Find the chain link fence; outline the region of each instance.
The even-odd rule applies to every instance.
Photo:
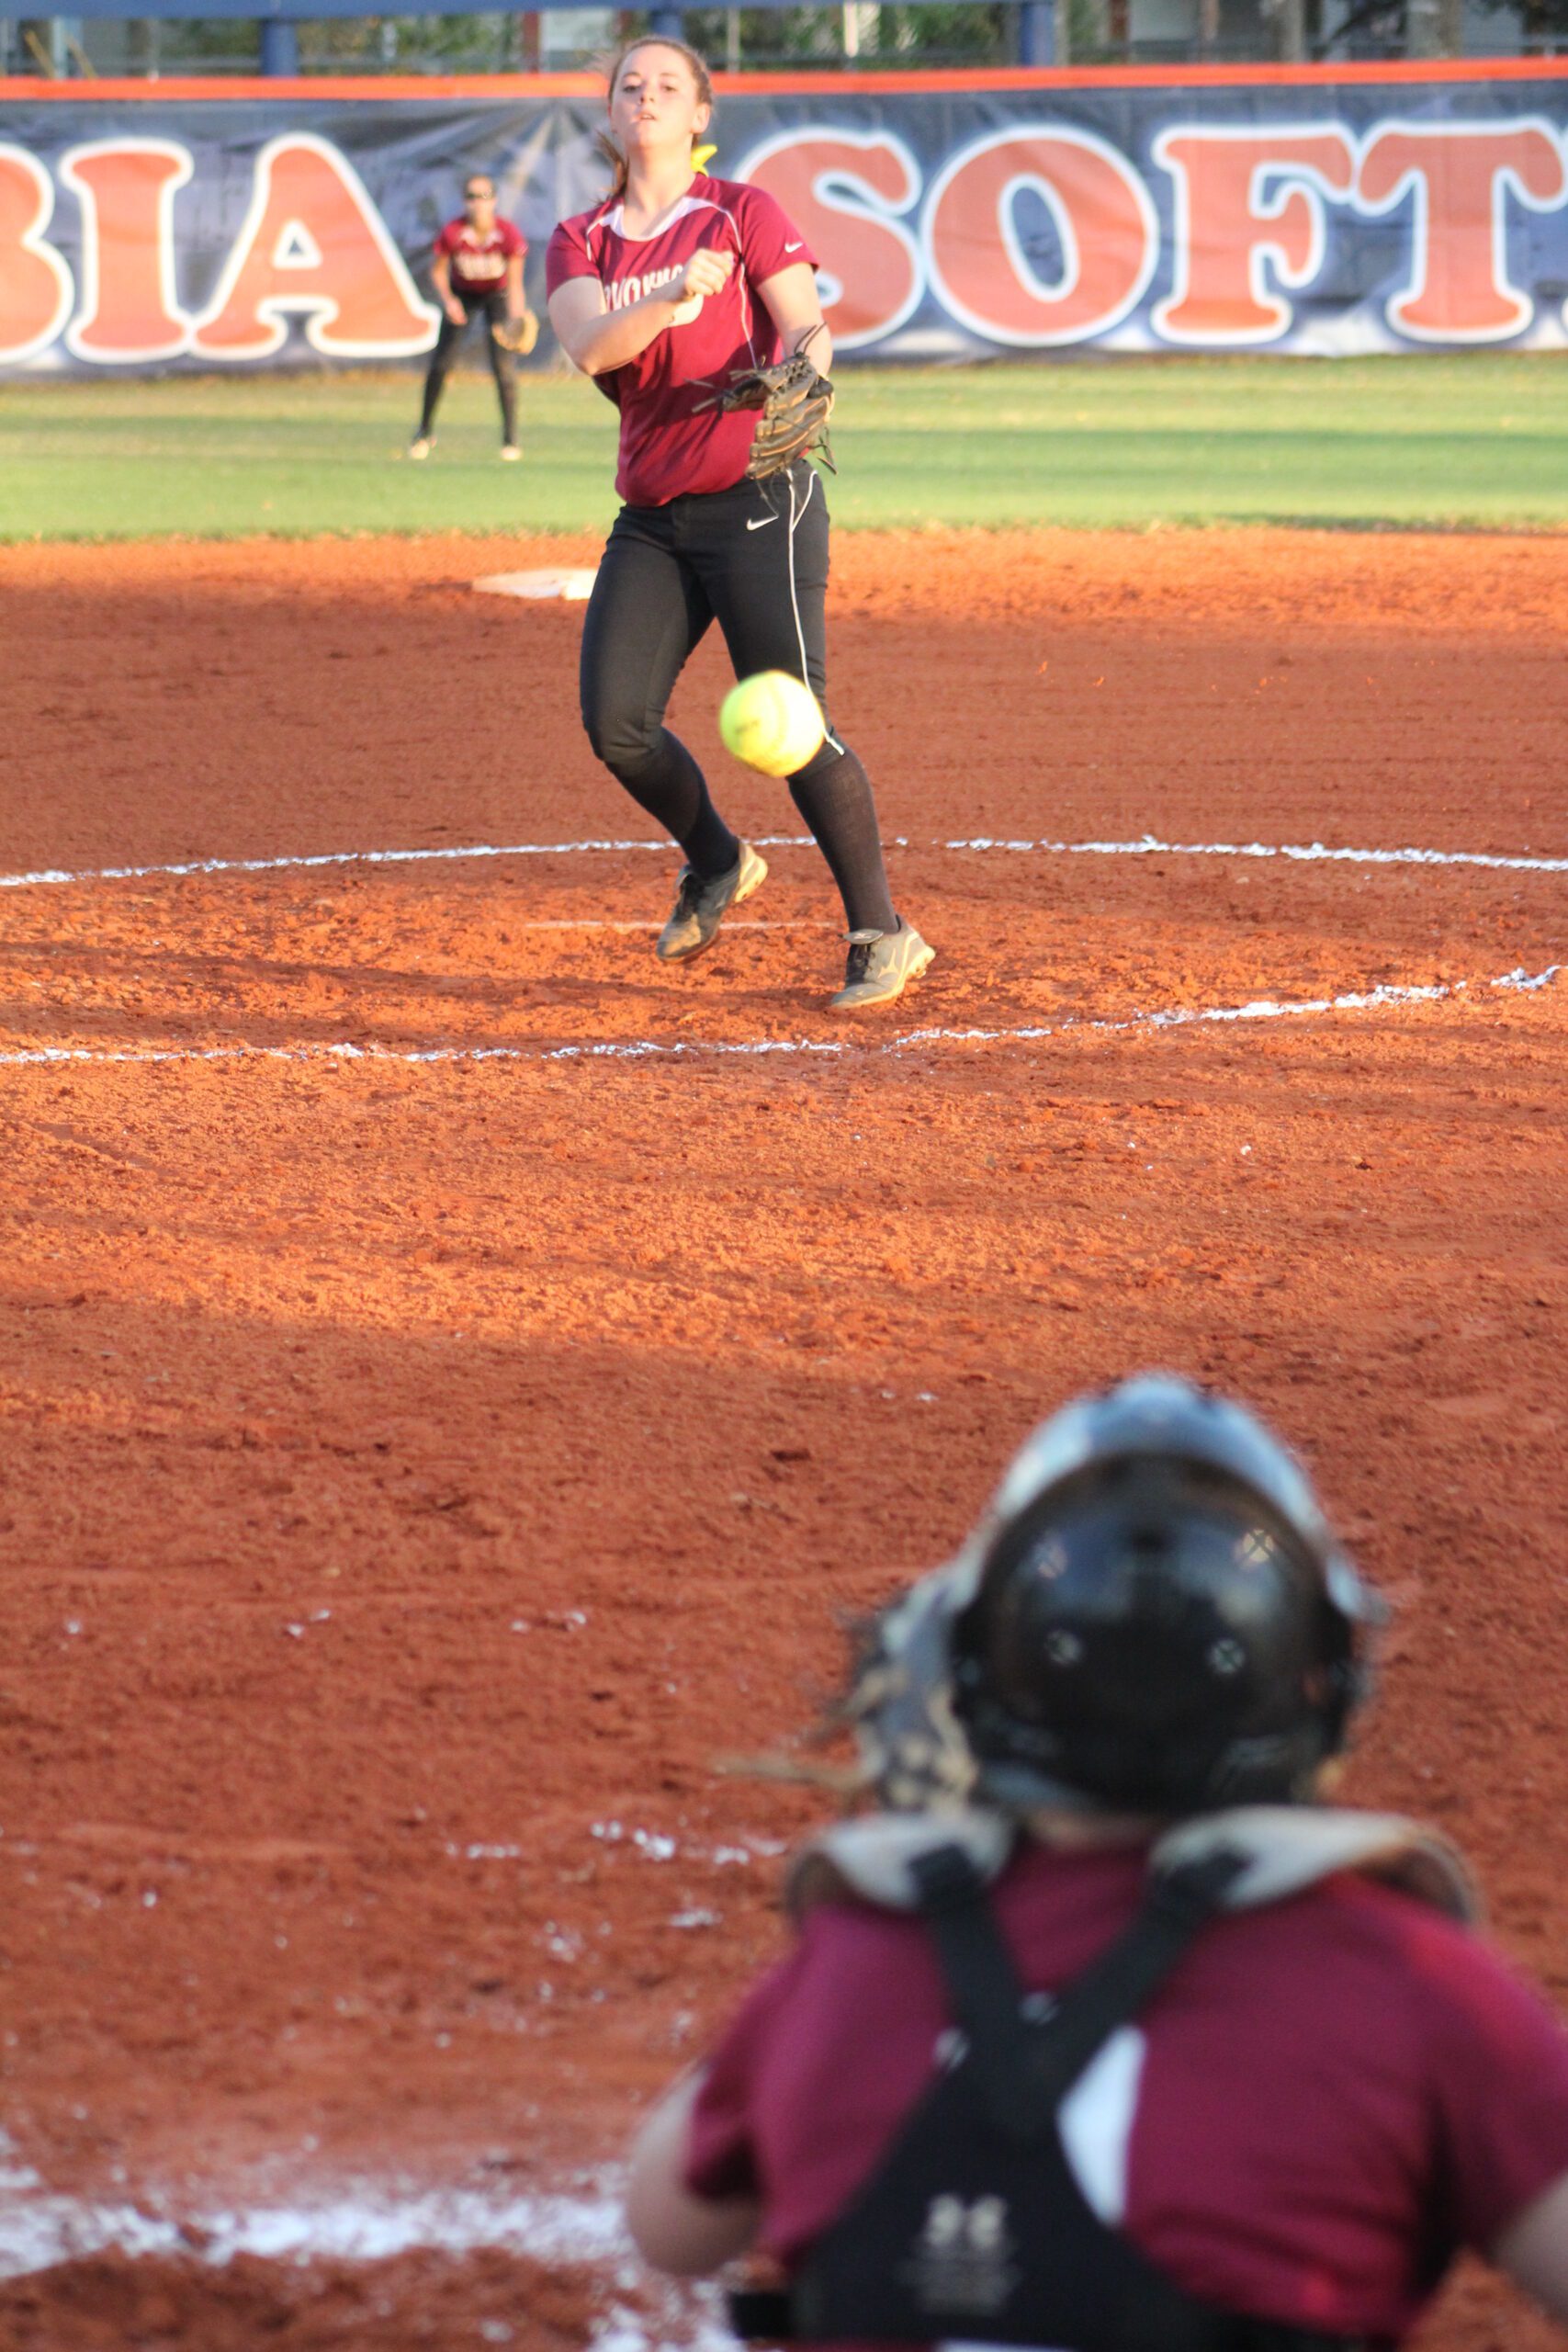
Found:
[[[1286,54],[1371,61],[1419,54],[1548,56],[1568,51],[1568,0],[1054,0],[1057,59],[1077,64],[1272,62]],[[1021,55],[1020,0],[927,0],[925,5],[888,5],[886,0],[847,0],[834,6],[686,8],[684,33],[719,70],[752,72],[840,66],[874,70],[982,68],[1015,63]],[[300,73],[421,75],[502,74],[591,67],[626,36],[649,28],[647,12],[581,8],[525,12],[343,17],[299,22],[295,28]],[[261,57],[257,21],[226,17],[182,19],[0,18],[0,74],[51,76],[255,74]],[[1288,41],[1280,30],[1287,9],[1292,25]]]

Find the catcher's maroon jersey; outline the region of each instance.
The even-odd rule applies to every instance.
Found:
[[[575,277],[595,277],[603,287],[607,308],[613,311],[682,277],[699,248],[734,252],[738,263],[721,292],[682,306],[673,322],[634,359],[595,379],[621,411],[617,491],[630,505],[661,506],[679,495],[728,490],[743,478],[758,421],[755,413],[700,407],[733,369],[771,364],[782,355],[777,329],[755,288],[796,263],[816,266],[816,256],[775,200],[759,188],[698,175],[665,225],[649,239],[627,237],[619,198],[558,224],[547,253],[547,294]]]
[[[481,234],[461,217],[447,222],[434,241],[434,253],[447,257],[454,293],[478,299],[503,288],[509,259],[526,255],[526,241],[513,223],[498,218],[490,231]]]
[[[1080,2188],[1093,2207],[1187,2292],[1246,2314],[1303,2328],[1392,2339],[1405,2334],[1458,2247],[1484,2248],[1568,2169],[1568,2034],[1485,1941],[1407,1897],[1343,1875],[1290,1901],[1223,1919],[1206,1929],[1137,2024],[1112,2037],[1062,2109],[1062,2134]],[[694,2112],[687,2185],[699,2196],[761,2198],[762,2244],[787,2264],[849,2206],[930,2080],[948,2015],[933,1943],[918,1919],[831,1904],[812,1911],[793,1952],[756,1987],[719,2043]],[[1056,1855],[1031,1846],[1013,1861],[997,1887],[997,1914],[1027,1984],[1056,1989],[1090,1963],[1132,1920],[1143,1887],[1144,1856],[1137,1849]]]

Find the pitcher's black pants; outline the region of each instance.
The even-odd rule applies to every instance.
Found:
[[[457,350],[476,315],[483,315],[490,362],[501,405],[504,443],[516,445],[516,372],[514,356],[498,343],[494,330],[508,315],[504,292],[499,288],[486,296],[473,296],[453,289],[466,314],[462,324],[454,323],[444,312],[426,376],[419,435],[428,439],[434,429],[435,413]]]
[[[679,496],[661,507],[623,506],[610,535],[586,616],[580,667],[583,721],[595,752],[636,800],[679,842],[692,867],[706,879],[728,871],[740,855],[738,838],[715,808],[698,762],[664,724],[665,708],[681,669],[715,618],[721,628],[737,678],[774,668],[806,679],[826,711],[825,602],[829,571],[829,520],[821,479],[801,459],[763,483],[744,481],[725,492]],[[894,931],[897,925],[883,862],[874,797],[863,767],[829,725],[825,741],[812,760],[788,780],[791,795],[838,883],[851,930]]]

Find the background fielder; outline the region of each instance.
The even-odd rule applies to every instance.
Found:
[[[464,186],[464,213],[444,225],[433,248],[432,279],[444,314],[426,375],[421,420],[408,454],[417,461],[429,457],[436,413],[457,351],[475,316],[484,317],[488,351],[502,416],[502,458],[513,462],[520,457],[516,421],[516,371],[513,354],[498,337],[497,330],[524,318],[523,266],[528,245],[516,225],[497,216],[494,183],[487,174],[472,174]]]

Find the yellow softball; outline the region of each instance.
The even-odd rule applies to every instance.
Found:
[[[739,682],[727,695],[719,715],[719,730],[726,747],[741,761],[766,775],[782,778],[798,771],[811,760],[825,740],[826,728],[821,709],[811,689],[799,679],[781,671],[766,671]]]

